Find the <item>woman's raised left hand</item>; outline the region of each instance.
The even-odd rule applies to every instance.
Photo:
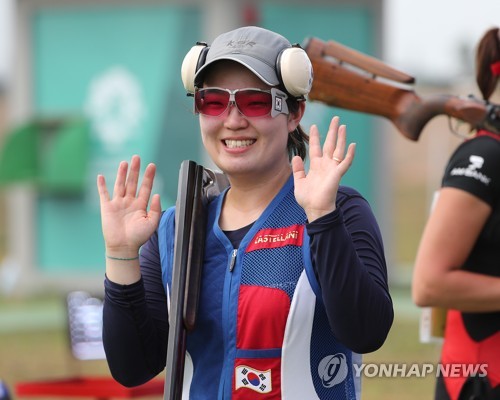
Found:
[[[341,178],[347,171],[351,165],[355,154],[355,143],[350,143],[346,152],[346,125],[339,125],[339,117],[335,116],[331,121],[323,147],[321,147],[319,131],[315,124],[310,128],[309,155],[310,160],[308,173],[306,173],[303,160],[297,155],[292,160],[292,165],[295,187],[295,196],[298,203],[303,207],[310,222],[335,210],[337,193]]]

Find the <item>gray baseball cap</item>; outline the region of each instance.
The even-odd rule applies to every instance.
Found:
[[[196,73],[194,82],[199,83],[203,78],[203,74],[210,65],[217,61],[224,60],[231,60],[239,63],[246,67],[259,77],[262,81],[271,86],[279,85],[280,83],[276,70],[276,63],[279,55],[282,50],[292,47],[290,42],[286,38],[281,35],[266,29],[254,26],[246,26],[222,34],[217,37],[209,47],[204,65]]]

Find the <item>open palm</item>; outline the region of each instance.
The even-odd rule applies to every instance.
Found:
[[[355,149],[355,144],[351,143],[346,151],[346,125],[339,126],[339,117],[333,117],[322,149],[317,125],[313,125],[310,129],[309,157],[310,157],[309,169],[306,174],[303,160],[297,156],[293,158],[292,163],[295,187],[295,196],[297,201],[304,209],[310,222],[335,210],[335,202],[340,181],[351,165],[354,157]]]
[[[145,243],[157,228],[161,213],[161,208],[159,195],[154,195],[151,199],[150,210],[148,206],[150,198],[156,169],[154,164],[149,164],[145,171],[142,182],[138,191],[138,185],[140,166],[140,160],[139,156],[133,156],[130,163],[130,171],[127,162],[121,162],[118,169],[112,198],[107,189],[104,177],[100,174],[97,179],[97,184],[100,200],[102,229],[107,253],[117,256],[126,257],[136,255],[141,245]]]

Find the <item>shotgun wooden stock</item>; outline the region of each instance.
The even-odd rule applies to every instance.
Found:
[[[447,115],[470,124],[472,129],[485,129],[500,134],[500,105],[495,105],[470,96],[465,98],[451,95],[435,95],[421,98],[410,86],[416,81],[413,77],[390,67],[379,60],[361,53],[332,41],[325,42],[316,38],[309,38],[304,47],[312,62],[314,73],[314,80],[309,96],[310,100],[322,102],[332,106],[384,117],[391,121],[406,138],[417,141],[425,125],[434,117],[440,115]]]
[[[178,192],[176,205],[174,259],[170,299],[169,322],[169,328],[166,363],[166,373],[164,393],[164,400],[181,400],[182,393],[187,333],[195,327],[201,281],[204,252],[206,213],[206,208],[209,201],[223,191],[230,184],[224,174],[204,168],[193,161],[186,160],[182,162],[179,174]]]

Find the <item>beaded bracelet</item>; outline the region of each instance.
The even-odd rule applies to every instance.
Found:
[[[113,260],[124,261],[130,261],[139,259],[139,255],[135,256],[136,257],[126,258],[116,257],[110,256],[106,254],[106,258]]]

